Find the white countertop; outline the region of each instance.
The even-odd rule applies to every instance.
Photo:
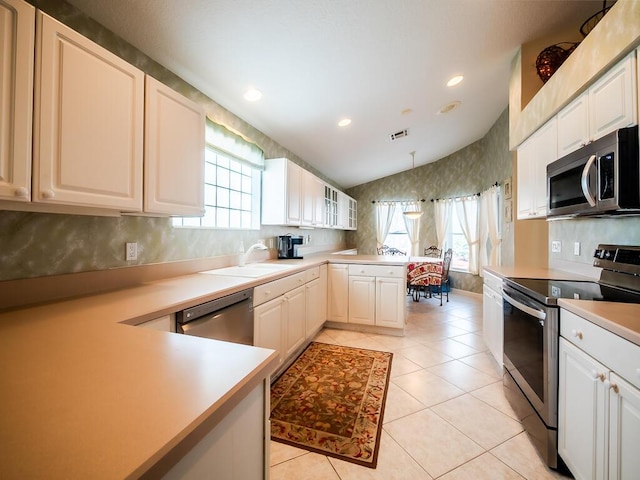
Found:
[[[0,419],[0,478],[96,479],[137,477],[173,451],[203,422],[214,425],[230,403],[235,404],[241,391],[259,382],[276,366],[278,356],[272,350],[135,327],[133,325],[324,263],[329,259],[337,263],[405,264],[403,259],[373,256],[330,255],[278,262],[291,263],[292,269],[257,279],[208,275],[196,273],[143,284],[137,287],[0,313],[0,389],[3,399]]]

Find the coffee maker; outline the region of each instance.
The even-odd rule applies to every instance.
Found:
[[[303,236],[282,235],[277,237],[278,256],[279,259],[299,259],[303,258],[298,251],[299,246],[303,245]]]

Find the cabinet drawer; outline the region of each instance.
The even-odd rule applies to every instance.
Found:
[[[484,274],[484,284],[493,290],[497,292],[502,292],[502,279],[499,277],[485,271]]]
[[[309,282],[317,278],[319,278],[320,274],[320,267],[314,267],[305,271],[306,275],[306,282]]]
[[[306,283],[306,272],[301,272],[255,287],[253,305],[256,306],[278,297],[295,288]]]
[[[349,264],[349,275],[364,276],[387,277],[403,278],[405,275],[405,267],[403,266],[368,265],[356,264]]]
[[[563,337],[624,378],[638,388],[640,388],[640,346],[622,338],[593,323],[566,310],[561,309],[560,330]]]

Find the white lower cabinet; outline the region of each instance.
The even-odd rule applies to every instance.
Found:
[[[327,320],[346,323],[348,319],[349,264],[328,264],[327,295]]]
[[[395,328],[404,328],[404,308],[406,289],[405,269],[401,266],[390,266],[350,264],[349,268],[348,291],[348,323]]]
[[[190,451],[164,476],[162,480],[198,480],[205,479],[228,480],[263,480],[269,478],[268,450],[269,436],[269,379],[267,378],[257,386],[243,399]]]
[[[306,289],[304,285],[289,292],[285,295],[286,322],[285,335],[285,357],[287,358],[295,352],[306,340]]]
[[[348,323],[375,325],[375,302],[376,296],[375,277],[359,276],[355,276],[349,275],[348,314]]]
[[[501,288],[501,279],[495,276],[485,272],[483,288],[483,337],[488,348],[491,353],[501,367],[503,364],[503,308]]]
[[[307,327],[307,313],[310,308],[307,301],[307,292],[318,293],[317,301],[322,302],[322,280],[319,267],[315,267],[306,271],[300,272],[259,286],[254,289],[254,345],[277,350],[279,357],[279,363],[273,373],[278,373],[281,367],[304,345],[310,334]],[[314,324],[317,331],[324,321],[324,317],[320,318],[315,317]],[[321,312],[321,307],[315,310]]]
[[[278,367],[284,362],[283,350],[283,333],[285,321],[285,302],[284,297],[280,297],[260,305],[254,308],[254,345],[260,347],[269,348],[277,351],[279,356],[279,360]]]
[[[637,451],[640,440],[640,347],[564,309],[561,312],[561,333],[559,356],[558,451],[576,479],[637,479],[640,473],[640,456]]]
[[[322,328],[327,316],[327,265],[321,265],[318,270],[318,278],[313,279],[305,285],[306,291],[306,337],[309,339]]]
[[[404,311],[406,292],[406,283],[404,279],[396,278],[378,277],[376,280],[375,321],[376,326],[395,328],[404,328]]]

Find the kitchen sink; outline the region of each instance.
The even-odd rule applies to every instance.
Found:
[[[276,264],[266,263],[255,263],[243,266],[234,266],[201,272],[201,273],[205,274],[225,276],[230,276],[256,278],[273,274],[295,268],[295,265]]]

